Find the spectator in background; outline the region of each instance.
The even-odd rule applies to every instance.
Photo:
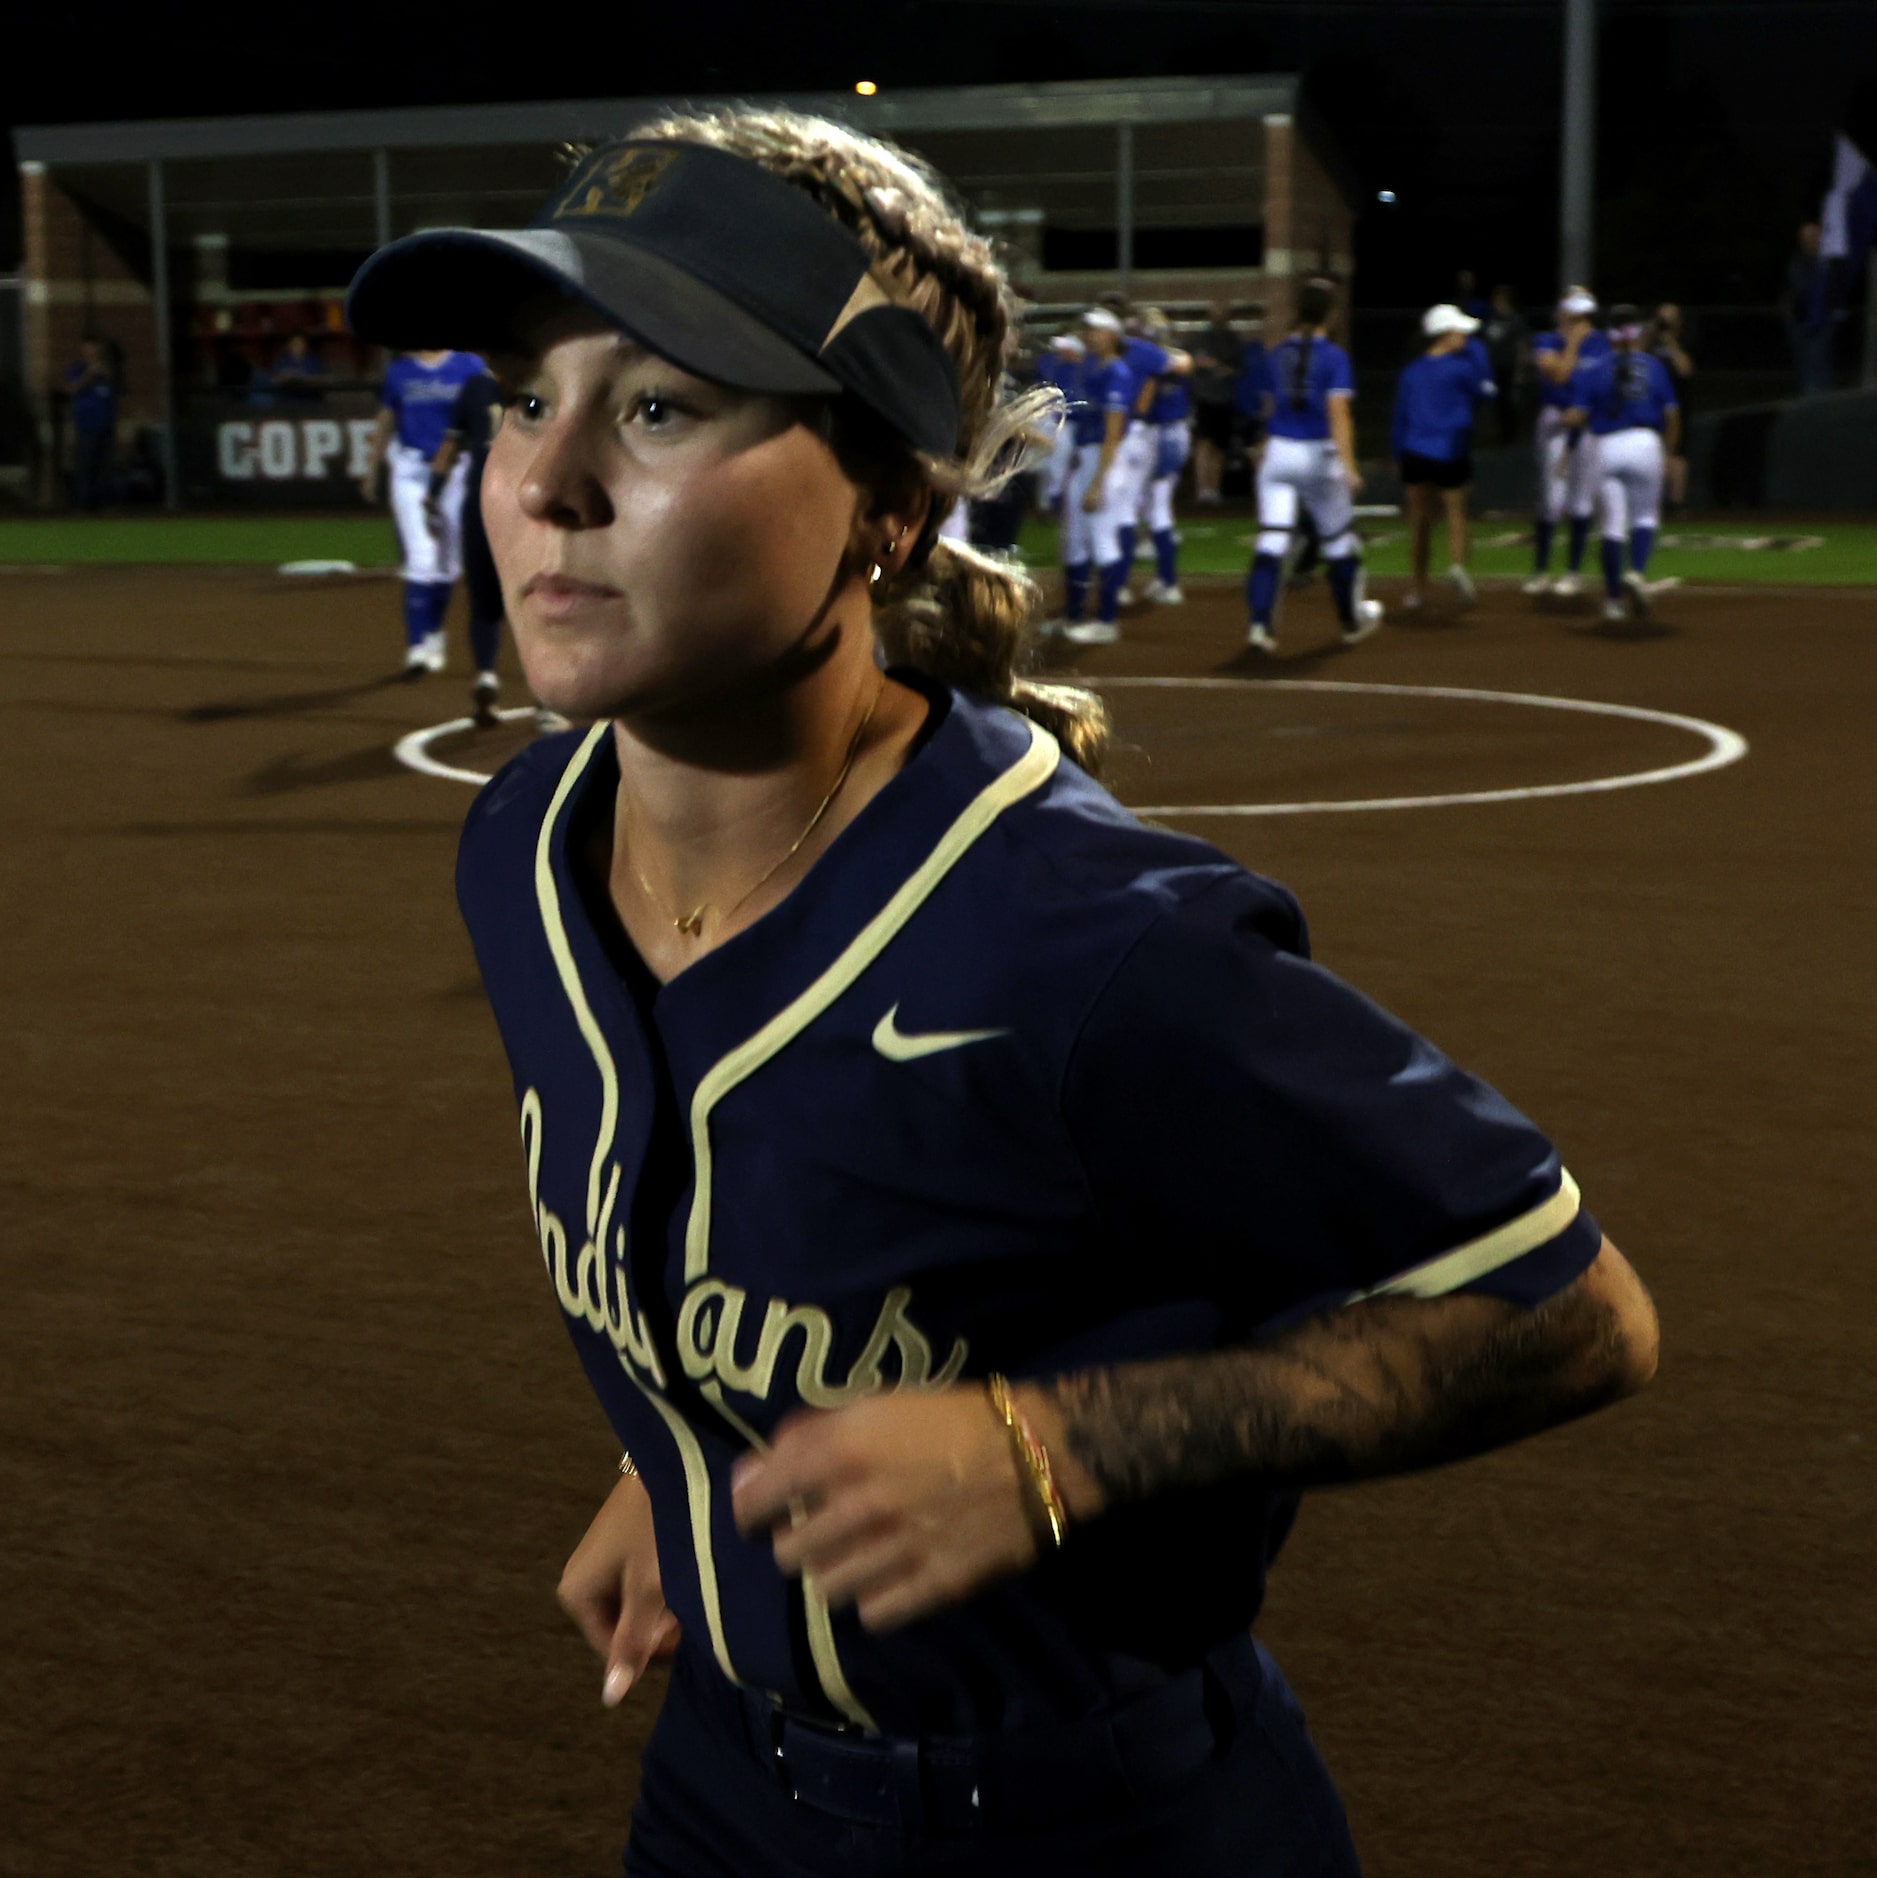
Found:
[[[109,349],[95,336],[87,335],[80,342],[80,359],[67,368],[64,379],[73,435],[72,502],[80,510],[94,512],[103,506],[109,493],[118,415],[119,374]]]
[[[1830,264],[1820,255],[1821,227],[1814,221],[1799,227],[1796,250],[1789,259],[1782,304],[1792,350],[1797,390],[1802,394],[1829,390],[1832,385]]]
[[[1479,292],[1476,274],[1471,269],[1460,269],[1456,275],[1456,284],[1453,303],[1470,317],[1483,323],[1489,311],[1488,304]]]
[[[1689,382],[1694,374],[1694,363],[1686,350],[1682,310],[1674,303],[1664,303],[1656,308],[1643,347],[1660,359],[1670,376],[1681,418],[1677,431],[1678,451],[1665,460],[1665,490],[1670,503],[1678,506],[1685,503],[1688,475],[1686,444],[1689,434]]]
[[[1528,355],[1531,340],[1530,327],[1518,307],[1515,289],[1507,283],[1495,286],[1481,332],[1491,369],[1499,444],[1514,444],[1519,431],[1519,406],[1530,371]]]
[[[1194,427],[1194,473],[1196,502],[1216,505],[1221,499],[1221,478],[1239,417],[1237,394],[1240,377],[1245,368],[1245,344],[1230,322],[1230,303],[1220,299],[1211,304],[1209,325],[1190,347],[1194,363],[1190,381]]]
[[[326,373],[325,366],[303,333],[295,332],[288,337],[267,376],[275,395],[283,403],[312,403],[321,401]]]

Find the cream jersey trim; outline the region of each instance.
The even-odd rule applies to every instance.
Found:
[[[874,1732],[883,1732],[848,1684],[834,1639],[829,1607],[811,1572],[804,1569],[802,1578],[804,1606],[810,1648],[825,1690],[848,1719]],[[765,1437],[725,1402],[721,1385],[714,1378],[701,1384],[701,1392],[757,1453],[767,1453],[770,1447]],[[799,1527],[808,1517],[806,1501],[798,1498],[790,1502],[791,1524]]]
[[[1508,1264],[1561,1234],[1581,1211],[1581,1192],[1567,1170],[1561,1170],[1559,1188],[1550,1198],[1523,1215],[1466,1244],[1350,1297],[1350,1303],[1377,1296],[1397,1294],[1429,1299],[1450,1293]]]
[[[601,1117],[589,1173],[586,1226],[590,1238],[601,1243],[604,1167],[614,1145],[618,1110],[617,1071],[586,995],[568,941],[552,867],[551,843],[567,800],[590,763],[600,741],[612,731],[609,722],[595,725],[569,761],[547,809],[536,844],[535,885],[546,938],[580,1033],[594,1059],[602,1084]]]
[[[604,1172],[614,1150],[618,1111],[617,1069],[586,995],[568,941],[552,866],[552,841],[567,802],[611,725],[603,722],[595,726],[571,757],[547,809],[536,845],[535,884],[545,934],[576,1023],[597,1067],[602,1087],[601,1117],[589,1174],[587,1204],[589,1245],[604,1245],[606,1223],[616,1201],[620,1170],[614,1159],[609,1182]],[[621,1365],[668,1426],[682,1459],[700,1591],[714,1653],[725,1676],[740,1683],[728,1651],[711,1540],[711,1486],[708,1465],[694,1431],[665,1399],[623,1361]]]
[[[946,875],[1004,812],[1042,786],[1057,769],[1061,749],[1052,735],[1032,721],[1030,748],[968,804],[930,853],[827,971],[753,1036],[718,1062],[697,1085],[691,1109],[696,1185],[686,1236],[685,1276],[688,1285],[708,1272],[712,1208],[712,1153],[708,1120],[716,1103],[778,1053],[857,980],[913,916]]]

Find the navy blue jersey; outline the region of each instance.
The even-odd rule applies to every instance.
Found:
[[[1677,408],[1676,391],[1666,365],[1652,354],[1639,351],[1613,351],[1601,359],[1578,368],[1569,383],[1570,406],[1586,410],[1590,432],[1600,436],[1637,428],[1663,431],[1667,411]]]
[[[451,352],[435,366],[426,366],[413,356],[401,354],[388,368],[381,395],[381,404],[395,416],[397,442],[433,458],[451,426],[451,412],[463,383],[487,372],[486,364],[473,353]]]
[[[1610,356],[1612,348],[1609,338],[1602,330],[1593,328],[1582,337],[1577,355],[1579,368]],[[1567,410],[1574,402],[1569,381],[1555,385],[1541,374],[1538,381],[1541,405]],[[1538,335],[1532,343],[1535,354],[1557,354],[1565,351],[1567,342],[1562,334],[1554,330]]]
[[[1330,437],[1328,406],[1331,395],[1353,395],[1354,383],[1349,357],[1343,349],[1321,336],[1306,340],[1294,334],[1269,353],[1266,362],[1266,389],[1273,401],[1268,429],[1271,435],[1302,440],[1321,440]]]
[[[1137,381],[1125,361],[1119,358],[1104,362],[1091,355],[1085,360],[1080,396],[1071,413],[1076,445],[1100,444],[1105,438],[1108,413],[1117,411],[1126,416],[1131,413],[1138,388]]]
[[[1477,400],[1490,391],[1490,380],[1469,348],[1437,355],[1425,354],[1409,363],[1398,382],[1391,426],[1391,446],[1395,454],[1411,453],[1443,461],[1455,461],[1469,453]]]
[[[665,1599],[726,1674],[811,1712],[904,1734],[962,1732],[1055,1721],[1154,1685],[1250,1624],[1297,1501],[1249,1476],[1109,1512],[1031,1570],[883,1636],[777,1569],[769,1537],[736,1532],[728,1472],[791,1411],[1002,1372],[1019,1379],[1219,1347],[1378,1291],[1430,1296],[1467,1288],[1537,1303],[1588,1267],[1601,1239],[1550,1144],[1500,1097],[1314,963],[1295,901],[1203,842],[1139,824],[1025,718],[902,670],[932,706],[923,742],[777,907],[661,987],[623,935],[605,884],[618,771],[610,726],[537,741],[481,790],[462,833],[458,893],[511,1066],[538,1248],[590,1381],[652,1497]]]

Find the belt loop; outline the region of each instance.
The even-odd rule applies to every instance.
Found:
[[[927,1810],[921,1777],[921,1742],[916,1738],[893,1737],[890,1742],[893,1786],[898,1803],[900,1829],[910,1835],[925,1830]]]

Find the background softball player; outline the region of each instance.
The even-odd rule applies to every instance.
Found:
[[[376,503],[380,468],[388,456],[390,467],[390,503],[402,551],[403,608],[407,642],[405,676],[443,671],[446,661],[444,622],[454,584],[461,571],[461,511],[468,480],[468,460],[458,457],[433,503],[430,488],[433,463],[442,447],[461,386],[487,370],[481,358],[466,352],[430,349],[395,357],[387,371],[377,420],[360,486],[367,501]]]
[[[1471,605],[1478,596],[1468,568],[1468,496],[1472,479],[1471,443],[1478,404],[1494,391],[1483,353],[1473,341],[1479,322],[1450,303],[1430,308],[1421,323],[1429,344],[1421,356],[1409,363],[1399,379],[1391,423],[1391,441],[1406,493],[1410,535],[1411,587],[1404,604],[1416,609],[1424,605],[1436,495],[1445,515],[1450,558],[1448,576],[1462,605]]]
[[[1189,385],[1193,361],[1190,353],[1172,346],[1170,323],[1160,311],[1151,309],[1143,316],[1144,337],[1164,351],[1168,367],[1157,380],[1147,419],[1156,436],[1154,460],[1142,494],[1136,521],[1148,528],[1157,570],[1145,590],[1146,599],[1163,604],[1180,604],[1183,600],[1178,578],[1178,549],[1173,501],[1191,446],[1191,401]]]
[[[1610,309],[1611,352],[1577,371],[1572,380],[1570,422],[1587,425],[1597,448],[1601,549],[1605,589],[1604,618],[1646,617],[1651,600],[1646,575],[1658,528],[1666,458],[1674,453],[1680,436],[1680,414],[1670,373],[1662,360],[1644,349],[1646,322],[1640,307],[1624,305]]]
[[[446,436],[432,463],[426,505],[426,519],[435,537],[445,528],[442,511],[459,455],[464,459],[464,487],[460,510],[461,559],[468,600],[470,645],[476,674],[472,690],[472,711],[478,725],[491,728],[498,720],[497,701],[501,689],[497,669],[504,602],[481,515],[480,486],[490,441],[500,417],[500,388],[493,375],[485,370],[464,381],[451,408]]]
[[[1122,355],[1123,337],[1120,319],[1110,308],[1092,307],[1083,320],[1084,359],[1081,399],[1071,412],[1075,450],[1061,505],[1066,610],[1052,626],[1075,644],[1112,644],[1119,639],[1118,612],[1127,566],[1123,556],[1120,531],[1133,499],[1123,460],[1131,432],[1138,383]],[[1084,619],[1092,570],[1098,587],[1096,619]]]
[[[1609,341],[1594,323],[1598,303],[1587,288],[1570,287],[1558,303],[1556,328],[1534,338],[1532,352],[1540,403],[1535,439],[1539,496],[1534,531],[1534,571],[1523,584],[1524,593],[1574,595],[1581,589],[1581,570],[1597,499],[1596,442],[1583,426],[1566,423],[1565,414],[1572,404],[1571,378],[1580,365],[1608,356]],[[1553,582],[1549,573],[1553,539],[1558,520],[1568,519],[1569,539],[1566,573]]]
[[[1134,398],[1129,422],[1114,469],[1114,497],[1120,507],[1118,538],[1123,567],[1123,584],[1117,599],[1120,605],[1130,605],[1134,597],[1129,586],[1137,553],[1139,522],[1156,465],[1159,438],[1152,414],[1161,384],[1171,368],[1169,350],[1146,333],[1141,315],[1127,311],[1125,297],[1111,293],[1103,298],[1123,321],[1122,356],[1134,378]]]
[[[1360,541],[1354,529],[1353,502],[1363,483],[1355,461],[1352,411],[1354,380],[1348,354],[1325,335],[1334,305],[1334,287],[1325,280],[1311,280],[1299,293],[1297,323],[1290,336],[1267,354],[1265,400],[1267,441],[1257,477],[1259,532],[1247,584],[1250,647],[1267,651],[1275,648],[1275,622],[1283,581],[1284,559],[1302,512],[1309,512],[1323,541],[1323,554],[1344,642],[1353,643],[1379,628],[1382,604],[1365,596]]]
[[[1038,474],[1038,507],[1052,513],[1058,512],[1076,446],[1076,431],[1069,414],[1083,399],[1083,379],[1087,348],[1079,334],[1070,333],[1053,336],[1036,361],[1036,382],[1053,386],[1063,394],[1064,406],[1053,445]]]

